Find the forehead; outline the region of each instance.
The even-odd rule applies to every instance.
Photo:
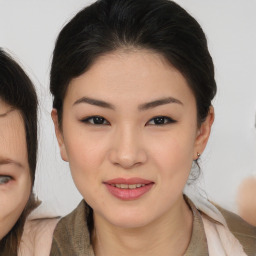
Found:
[[[91,97],[95,95],[109,99],[114,100],[120,99],[125,100],[149,98],[154,96],[159,97],[167,96],[165,94],[172,94],[173,97],[194,97],[190,89],[186,80],[181,73],[159,54],[151,51],[141,50],[124,50],[110,53],[100,57],[95,62],[90,68],[90,69],[80,76],[72,80],[67,91],[67,96],[74,98],[81,96],[81,94],[86,94]]]
[[[27,155],[26,136],[24,124],[23,119],[19,111],[19,110],[13,108],[2,100],[0,100],[0,159],[10,159],[19,162],[23,166],[27,166]]]

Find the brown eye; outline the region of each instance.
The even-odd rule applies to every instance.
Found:
[[[12,180],[13,179],[9,176],[0,176],[0,185],[5,184]]]
[[[177,122],[176,121],[169,117],[163,116],[159,116],[155,117],[150,120],[149,121],[147,124],[148,125],[163,125],[173,123]]]
[[[109,125],[109,122],[104,118],[100,116],[92,116],[87,118],[83,120],[82,121],[82,122],[91,124],[96,125]]]

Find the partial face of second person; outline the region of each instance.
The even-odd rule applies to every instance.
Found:
[[[197,158],[197,153],[202,153],[207,142],[213,118],[212,110],[203,125],[198,127],[196,103],[195,98],[184,77],[160,55],[144,50],[124,51],[120,50],[103,56],[96,60],[89,70],[77,78],[73,79],[69,85],[64,101],[61,130],[58,126],[56,110],[53,110],[52,114],[63,159],[69,162],[74,182],[88,204],[93,208],[95,217],[112,225],[125,228],[135,228],[147,225],[167,216],[180,214],[184,202],[182,192],[188,178],[193,160]]]
[[[16,222],[24,209],[29,197],[31,188],[31,181],[27,154],[25,129],[22,117],[19,111],[13,108],[0,99],[0,240],[9,232]]]

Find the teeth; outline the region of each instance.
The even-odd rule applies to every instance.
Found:
[[[146,185],[144,184],[111,184],[111,186],[123,189],[134,189],[138,188],[143,187]]]
[[[144,185],[146,184],[136,184],[136,186],[137,188],[142,187],[146,186]]]

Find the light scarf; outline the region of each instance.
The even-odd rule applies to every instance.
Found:
[[[219,210],[205,198],[199,194],[189,193],[185,191],[185,193],[194,204],[198,210],[202,213],[202,218],[208,245],[209,256],[248,256],[244,251],[242,246],[235,236],[232,233],[229,229],[225,220],[223,216]],[[209,220],[208,215],[212,219],[216,221]]]
[[[205,198],[198,193],[190,193],[183,191],[189,198],[195,206],[201,213],[202,218],[208,246],[209,256],[247,256],[243,249],[242,245],[240,243],[230,231],[224,218],[220,211],[212,204]],[[43,241],[43,243],[38,243],[35,249],[35,243],[22,244],[18,254],[20,256],[37,256],[41,255],[43,256],[48,255],[51,247],[51,242],[53,234],[54,229],[59,219],[53,219],[45,222],[39,222],[40,230],[42,234],[38,235],[41,236],[39,240]],[[30,226],[29,228],[25,226],[25,231],[22,237],[30,235],[28,234],[32,231]],[[26,242],[30,239],[25,238]],[[42,251],[42,244],[44,249]],[[35,227],[38,228],[37,224]],[[32,227],[33,230],[33,224]]]

